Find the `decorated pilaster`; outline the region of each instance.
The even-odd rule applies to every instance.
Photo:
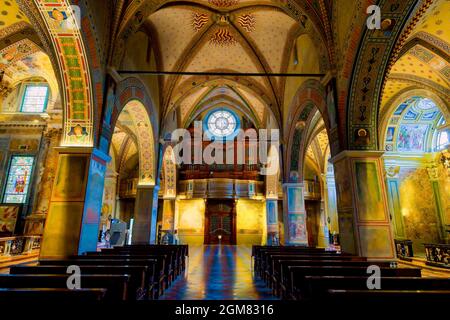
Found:
[[[304,200],[304,187],[303,183],[284,183],[285,205],[285,224],[286,232],[285,241],[287,245],[308,245],[307,229],[306,224],[306,212]]]
[[[342,251],[377,260],[391,259],[395,258],[395,253],[392,233],[389,218],[386,196],[386,190],[383,177],[382,152],[374,151],[343,151],[331,160],[334,165],[338,208],[340,239]]]
[[[58,154],[58,163],[54,181],[48,215],[46,221],[40,254],[40,258],[58,258],[97,250],[98,233],[106,167],[110,157],[97,149],[69,147],[71,148],[57,148]]]
[[[448,180],[444,172],[438,165],[435,161],[430,161],[426,167],[431,184],[436,207],[437,221],[438,223],[439,237],[443,243],[448,243],[449,239],[449,234],[446,226],[450,225],[450,219],[449,214],[445,212],[445,200],[444,202],[446,192],[445,187]]]
[[[400,240],[406,239],[406,235],[403,216],[401,210],[400,198],[399,185],[399,180],[400,166],[392,165],[386,165],[385,173],[386,177],[386,182],[388,203],[389,207],[390,219],[392,222],[394,237]],[[388,162],[385,163],[388,164]]]

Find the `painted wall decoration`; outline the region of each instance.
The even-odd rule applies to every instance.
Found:
[[[175,157],[172,146],[168,146],[164,154],[163,164],[164,182],[164,192],[163,194],[165,198],[171,197],[174,198],[176,197],[176,170]]]
[[[86,194],[82,225],[78,253],[83,253],[89,251],[95,251],[97,246],[98,233],[100,220],[101,208],[103,200],[103,193],[105,178],[106,166],[106,162],[102,159],[94,154],[93,155],[90,162],[89,175],[86,190]]]
[[[356,195],[358,206],[358,216],[360,221],[385,221],[386,219],[383,200],[380,183],[381,181],[377,170],[377,166],[375,162],[357,161],[354,163],[355,169]]]
[[[0,206],[0,234],[5,233],[14,233],[15,227],[17,220],[19,212],[20,207],[18,206]]]
[[[289,214],[288,219],[288,221],[289,243],[293,244],[298,243],[303,243],[307,242],[306,223],[306,215],[304,214]]]
[[[388,127],[386,139],[386,141],[391,142],[394,140],[395,127]]]
[[[399,128],[398,138],[397,145],[397,151],[424,151],[424,141],[426,133],[428,126],[426,125],[401,125]]]
[[[431,182],[426,169],[402,168],[399,175],[399,188],[400,208],[404,223],[406,238],[413,240],[413,248],[414,252],[419,254],[424,252],[423,243],[440,243],[437,210]]]
[[[303,192],[303,188],[288,187],[288,210],[290,213],[295,212],[305,212],[304,203]]]
[[[62,93],[66,107],[63,140],[62,144],[68,146],[93,146],[93,113],[92,109],[93,93],[91,86],[91,81],[88,62],[82,37],[80,30],[81,26],[78,25],[75,14],[67,0],[58,1],[54,0],[34,0],[37,6],[51,36],[62,75],[62,79],[64,86]]]
[[[385,150],[395,152],[395,151],[406,152],[427,152],[433,150],[433,134],[432,130],[439,127],[444,118],[441,108],[445,108],[445,106],[439,106],[431,99],[419,96],[413,96],[401,103],[393,113],[389,121],[389,125],[386,130],[385,143]]]
[[[132,100],[125,106],[124,110],[127,110],[132,120],[137,132],[136,131],[139,147],[139,185],[155,185],[155,149],[153,128],[147,111],[142,103],[137,100]]]

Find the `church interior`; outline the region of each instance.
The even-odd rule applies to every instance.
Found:
[[[450,0],[190,0],[0,0],[0,301],[28,299],[123,300],[304,300],[405,299],[409,301],[444,301],[450,297]],[[382,291],[366,287],[368,266],[379,267]],[[67,288],[71,265],[80,266],[82,287]],[[142,272],[149,281],[139,285]]]

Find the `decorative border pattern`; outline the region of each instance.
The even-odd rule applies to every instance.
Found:
[[[91,82],[89,65],[80,31],[81,26],[69,28],[63,24],[69,22],[76,23],[76,19],[67,0],[34,0],[45,23],[52,40],[57,56],[58,63],[61,71],[63,85],[62,96],[66,106],[66,111],[64,115],[64,130],[62,146],[93,146],[93,112],[92,108],[93,94],[91,86]]]

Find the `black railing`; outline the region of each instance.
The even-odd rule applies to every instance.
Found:
[[[441,267],[450,268],[450,244],[424,244],[425,248],[426,256],[427,261],[426,264],[429,265]]]
[[[412,241],[410,240],[401,240],[395,239],[394,241],[395,243],[397,258],[405,260],[410,260],[413,256],[413,252]]]

